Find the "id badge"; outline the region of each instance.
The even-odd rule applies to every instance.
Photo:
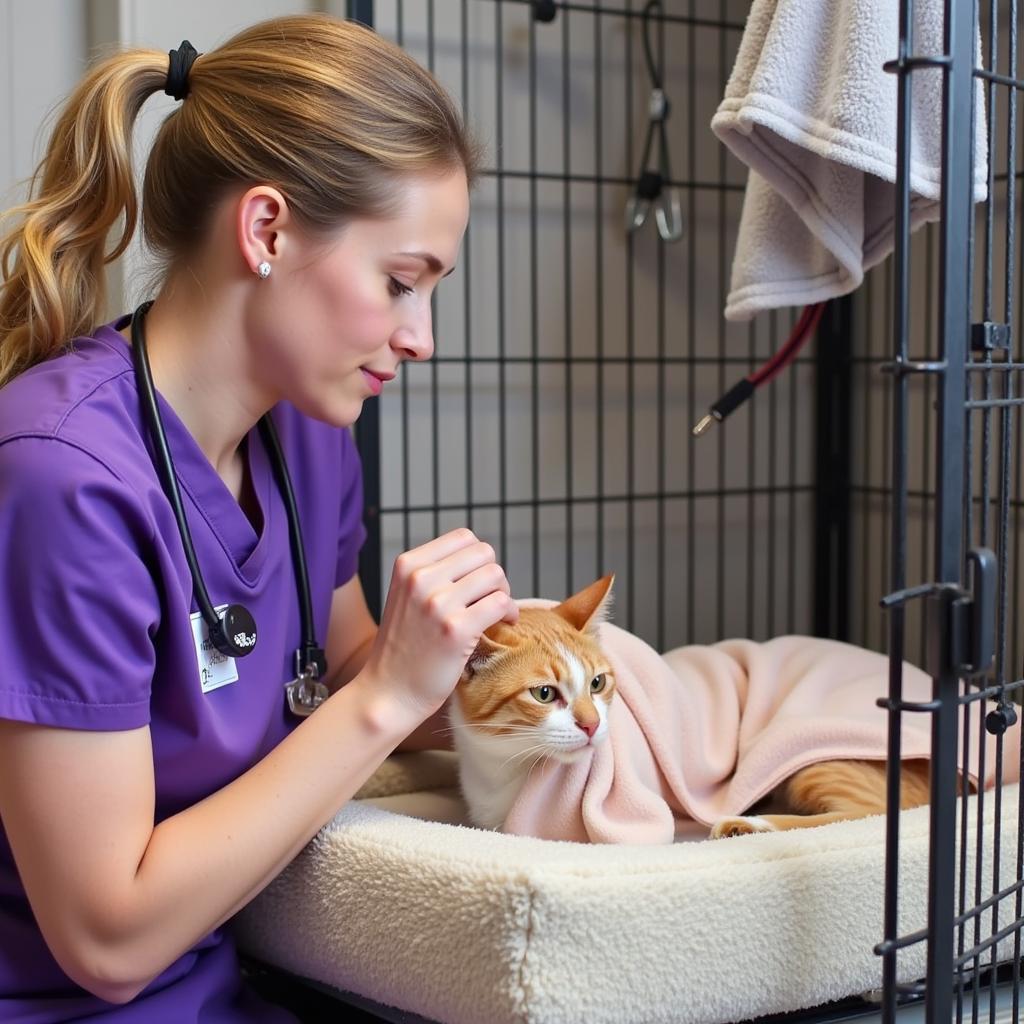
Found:
[[[207,693],[238,680],[238,675],[235,659],[220,652],[210,640],[208,627],[200,612],[194,612],[190,617],[196,651],[198,669],[202,692]],[[225,604],[214,608],[219,618],[229,607]]]

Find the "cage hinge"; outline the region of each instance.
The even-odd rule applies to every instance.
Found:
[[[949,674],[963,677],[983,674],[989,670],[994,654],[997,563],[995,554],[989,548],[973,548],[968,553],[968,564],[973,572],[969,590],[952,584],[937,584],[929,590],[927,605],[927,630],[928,634],[927,671],[934,676]]]
[[[996,350],[1008,350],[1010,346],[1010,328],[1008,324],[987,321],[971,324],[970,342],[971,350],[977,352],[986,352]]]

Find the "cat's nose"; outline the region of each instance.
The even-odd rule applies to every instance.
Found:
[[[583,721],[577,720],[576,723],[580,729],[584,731],[587,734],[588,738],[592,738],[598,727],[600,721]]]

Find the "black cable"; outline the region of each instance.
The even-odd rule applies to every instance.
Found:
[[[652,22],[652,15],[656,11],[661,18],[664,14],[660,0],[649,0],[642,11],[643,46],[646,64],[653,88],[662,89],[663,83],[662,75],[656,63],[650,38],[650,30]]]
[[[826,303],[818,303],[806,306],[788,338],[776,353],[756,370],[742,378],[710,407],[708,413],[694,426],[692,432],[694,436],[699,436],[706,432],[714,423],[721,422],[752,395],[756,389],[773,378],[793,360],[815,331],[824,311]]]
[[[301,637],[300,647],[295,653],[295,671],[297,676],[303,674],[310,665],[316,669],[316,679],[322,679],[326,673],[326,657],[316,640],[307,569],[299,515],[290,476],[277,433],[269,412],[258,421],[259,431],[263,442],[272,455],[271,463],[274,475],[286,507],[293,566],[295,574],[300,607]]]
[[[135,370],[141,384],[138,390],[144,413],[144,421],[152,425],[160,425],[160,429],[150,429],[149,434],[158,456],[154,461],[164,491],[169,501],[180,532],[186,561],[193,579],[195,597],[201,613],[208,626],[220,622],[203,581],[186,516],[158,406],[146,347],[142,340],[143,320],[153,304],[151,300],[141,304],[132,316],[132,351]]]
[[[154,302],[148,301],[139,306],[132,318],[132,352],[143,419],[156,452],[155,467],[177,523],[184,553],[193,580],[193,593],[201,614],[208,627],[210,641],[218,651],[230,657],[241,657],[253,651],[257,640],[256,624],[248,610],[238,604],[229,604],[222,619],[216,611],[203,580],[160,413],[145,341],[143,321]],[[327,669],[325,654],[316,641],[309,582],[297,506],[290,477],[278,437],[270,417],[268,413],[259,420],[260,435],[269,455],[273,473],[286,508],[290,545],[300,612],[301,641],[294,655],[296,677],[304,677],[313,669],[316,679],[323,679]]]

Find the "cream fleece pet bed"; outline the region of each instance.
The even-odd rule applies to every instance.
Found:
[[[464,820],[452,756],[394,755],[281,876],[236,919],[239,946],[254,957],[315,981],[448,1024],[717,1024],[809,1007],[866,992],[880,985],[881,961],[871,950],[882,937],[884,818],[880,816],[820,828],[664,846],[608,846],[555,842],[488,832],[450,823]],[[929,809],[904,812],[901,835],[901,933],[925,926]],[[1004,885],[1015,876],[1017,785],[1003,790],[1000,880]],[[900,957],[903,981],[923,975],[925,950],[922,944]],[[985,892],[990,887],[992,791],[986,793]],[[973,879],[973,838],[967,868]]]

